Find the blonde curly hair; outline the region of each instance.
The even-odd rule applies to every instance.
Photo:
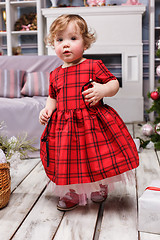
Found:
[[[47,44],[54,47],[54,41],[58,32],[64,31],[67,27],[70,22],[75,22],[76,26],[79,27],[80,33],[81,34],[84,41],[84,44],[87,50],[96,39],[95,32],[91,33],[88,28],[86,21],[80,16],[75,14],[65,14],[60,16],[51,24],[50,28],[49,33],[45,40],[46,44]]]

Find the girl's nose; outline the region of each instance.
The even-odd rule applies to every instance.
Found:
[[[63,46],[65,48],[70,46],[69,41],[64,41]]]

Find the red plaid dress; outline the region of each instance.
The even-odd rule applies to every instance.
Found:
[[[108,81],[116,79],[109,71],[102,62],[101,60],[86,60],[77,65],[65,68],[59,67],[50,73],[50,81],[49,94],[51,98],[56,98],[57,102],[57,109],[52,116],[48,128],[46,126],[41,138],[41,148],[40,153],[42,162],[47,175],[56,185],[64,185],[88,183],[94,182],[121,174],[135,168],[139,165],[139,159],[135,144],[124,123],[120,117],[114,109],[107,105],[104,105],[101,101],[94,107],[87,107],[83,99],[81,91],[83,86],[91,79],[99,83],[107,83]],[[46,142],[43,140],[47,134],[48,146],[46,150]],[[47,166],[47,155],[49,158],[49,166]]]

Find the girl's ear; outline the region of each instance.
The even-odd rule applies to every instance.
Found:
[[[87,48],[87,45],[84,45],[84,51],[87,50],[88,46]]]

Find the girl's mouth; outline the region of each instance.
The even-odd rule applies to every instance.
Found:
[[[67,50],[62,53],[66,55],[67,55],[71,53],[69,50]]]

